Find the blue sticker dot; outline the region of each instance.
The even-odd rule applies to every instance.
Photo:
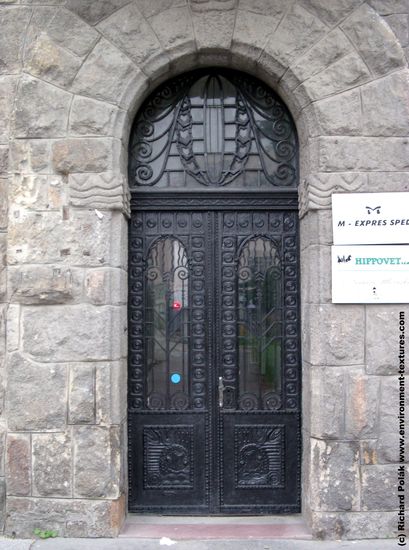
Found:
[[[181,377],[180,374],[176,373],[175,373],[171,375],[171,381],[172,383],[177,384],[181,381]]]

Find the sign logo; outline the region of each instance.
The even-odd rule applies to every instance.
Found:
[[[368,216],[369,215],[374,213],[379,214],[380,214],[380,212],[381,206],[377,206],[373,208],[366,206]]]

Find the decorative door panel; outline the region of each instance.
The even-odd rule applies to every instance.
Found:
[[[252,211],[235,201],[219,201],[219,210],[206,210],[206,201],[195,201],[196,210],[188,210],[188,202],[181,202],[181,210],[169,211],[157,198],[140,203],[140,211],[132,217],[130,233],[130,299],[129,440],[130,510],[165,513],[216,513],[249,514],[299,511],[300,502],[300,374],[299,370],[297,214],[295,210],[261,210],[266,201],[255,201]]]
[[[216,308],[220,311],[218,333],[220,337],[220,361],[218,365],[220,396],[220,431],[223,442],[220,477],[222,481],[221,489],[220,510],[226,513],[249,513],[283,511],[296,511],[299,507],[299,466],[300,462],[299,415],[298,286],[297,212],[234,211],[218,213],[220,264],[219,278],[220,282]]]
[[[205,286],[208,276],[206,264],[206,247],[209,215],[205,213],[163,212],[140,212],[132,218],[130,232],[129,317],[129,437],[130,459],[130,501],[132,510],[185,510],[205,513],[207,509],[206,465],[203,460],[206,452],[206,433],[209,416],[206,412],[209,404],[208,336]]]

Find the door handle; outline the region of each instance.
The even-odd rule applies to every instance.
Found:
[[[223,377],[219,376],[218,390],[219,396],[219,407],[221,408],[223,407],[224,397],[224,389],[225,389],[223,381]]]

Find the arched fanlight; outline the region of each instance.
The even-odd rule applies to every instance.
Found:
[[[260,81],[241,73],[221,69],[192,72],[174,79],[161,87],[146,100],[133,126],[130,142],[130,186],[135,190],[154,187],[158,189],[177,188],[187,190],[206,187],[215,189],[226,186],[242,189],[246,188],[266,190],[271,189],[295,189],[298,182],[297,145],[296,131],[290,114],[279,98]]]

